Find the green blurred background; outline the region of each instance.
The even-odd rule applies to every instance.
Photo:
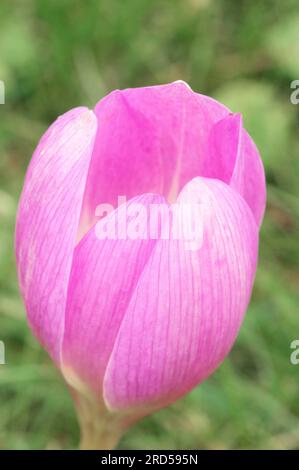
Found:
[[[6,104],[0,106],[0,339],[5,342],[7,364],[0,366],[0,449],[55,449],[77,447],[79,432],[70,397],[58,373],[27,327],[24,310],[18,291],[13,250],[13,237],[16,207],[27,165],[37,141],[52,120],[70,108],[84,104],[92,107],[98,99],[114,88],[159,84],[180,79],[187,81],[195,91],[211,95],[243,114],[245,124],[259,147],[266,167],[268,190],[268,206],[261,234],[259,267],[251,304],[240,334],[231,354],[212,377],[176,404],[143,420],[124,437],[119,446],[124,449],[237,448],[299,448],[299,367],[290,364],[290,341],[299,338],[299,238],[299,183],[299,107],[290,103],[290,82],[299,78],[299,21],[298,0],[249,1],[175,0],[85,0],[0,0],[0,79],[6,83]]]

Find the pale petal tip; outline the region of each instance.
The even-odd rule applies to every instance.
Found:
[[[91,124],[96,120],[96,117],[93,111],[87,108],[86,108],[82,113],[79,118],[80,120],[80,124],[81,122],[83,126]]]
[[[177,80],[171,83],[174,84],[181,84],[188,88],[189,90],[193,90],[192,89],[188,83],[182,80]]]

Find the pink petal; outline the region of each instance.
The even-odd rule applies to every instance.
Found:
[[[148,212],[151,204],[162,204],[168,213],[168,208],[162,197],[149,194],[145,194],[131,200],[99,221],[96,227],[92,228],[75,249],[72,272],[71,273],[65,323],[65,332],[63,346],[63,366],[64,374],[71,383],[75,376],[90,386],[96,391],[102,393],[102,381],[104,373],[114,342],[127,307],[138,280],[156,243],[156,239],[150,239],[149,235]],[[140,204],[145,213],[141,220],[139,238],[135,239],[128,238],[123,230],[134,218],[134,211]],[[110,234],[106,238],[98,239],[101,234]],[[118,226],[123,232],[119,235]]]
[[[116,205],[117,195],[126,195],[128,199],[143,193],[157,193],[163,195],[168,201],[175,202],[178,193],[189,180],[201,174],[209,147],[209,134],[214,123],[226,116],[229,111],[224,106],[208,97],[194,93],[184,82],[176,82],[167,85],[118,91],[112,93],[99,102],[95,109],[98,120],[98,132],[85,195],[82,220],[82,233],[86,232],[96,221],[94,217],[95,208],[99,203],[104,202]]]
[[[187,250],[184,240],[160,240],[156,245],[139,279],[120,327],[106,370],[104,380],[104,395],[107,406],[112,409],[122,409],[141,407],[149,411],[165,405],[183,395],[208,376],[219,365],[231,348],[239,329],[250,297],[257,262],[258,230],[250,209],[238,193],[220,181],[197,177],[185,187],[179,197],[179,203],[200,203],[203,207],[203,246],[197,251]]]
[[[266,205],[266,184],[264,167],[257,148],[255,144],[246,131],[244,130],[242,140],[243,145],[242,145],[238,160],[236,165],[230,182],[230,186],[238,191],[244,198],[250,207],[258,225],[260,228],[263,218]]]
[[[76,108],[60,117],[49,129],[42,138],[33,156],[27,174],[18,210],[16,232],[16,250],[19,279],[30,323],[35,333],[55,361],[59,363],[59,353],[64,323],[64,315],[68,283],[78,226],[86,180],[96,132],[97,122],[93,113],[86,108]]]
[[[259,153],[252,140],[242,126],[242,118],[240,114],[229,115],[215,124],[210,133],[210,142],[208,158],[206,160],[203,175],[208,177],[217,178],[225,182],[241,194],[247,202],[253,213],[258,225],[260,225],[262,220],[265,208],[266,195],[265,178],[263,166]]]
[[[197,176],[214,177],[226,182],[226,178],[234,173],[232,184],[246,199],[253,211],[257,221],[261,221],[265,204],[265,185],[263,167],[257,150],[248,134],[244,131],[238,114],[234,117],[224,105],[206,96],[195,93],[183,82],[176,82],[167,85],[123,90],[113,92],[98,103],[95,110],[98,120],[98,129],[95,147],[89,173],[84,200],[81,222],[80,233],[85,234],[96,222],[95,209],[98,204],[104,202],[115,205],[119,195],[126,195],[128,199],[144,193],[157,193],[162,195],[170,202],[174,202],[179,192],[188,181]]]

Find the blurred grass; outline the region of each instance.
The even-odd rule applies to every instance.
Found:
[[[91,0],[87,2],[66,0],[0,0],[0,79],[6,83],[6,104],[0,107],[0,338],[5,343],[7,364],[0,367],[0,449],[73,448],[77,446],[78,430],[70,397],[57,372],[28,329],[16,281],[13,250],[14,218],[25,170],[35,145],[48,124],[67,109],[83,104],[91,106],[110,89],[161,83],[184,78],[194,90],[214,96],[244,115],[245,124],[260,148],[266,166],[268,186],[268,208],[261,234],[259,267],[252,300],[238,340],[230,356],[211,378],[178,403],[143,420],[124,437],[119,448],[299,448],[299,366],[292,366],[289,361],[291,340],[299,337],[298,307],[299,265],[299,184],[299,130],[298,107],[290,104],[290,81],[299,78],[299,21],[297,0],[273,1],[153,0]]]

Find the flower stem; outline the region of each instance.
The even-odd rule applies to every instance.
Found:
[[[123,417],[111,413],[105,408],[103,404],[98,401],[77,393],[76,394],[75,401],[80,425],[81,435],[80,450],[113,450],[117,445],[122,435],[128,426],[127,420]]]
[[[113,450],[117,445],[122,435],[135,420],[131,417],[120,412],[115,413],[109,410],[104,402],[102,397],[97,396],[93,391],[84,384],[71,368],[66,368],[65,365],[62,369],[63,375],[68,385],[73,398],[80,426],[81,436],[80,449],[85,450]]]
[[[113,450],[117,446],[120,436],[116,429],[111,429],[108,423],[106,423],[99,419],[98,421],[94,419],[95,420],[81,420],[81,426],[80,424],[81,431],[80,450]]]

